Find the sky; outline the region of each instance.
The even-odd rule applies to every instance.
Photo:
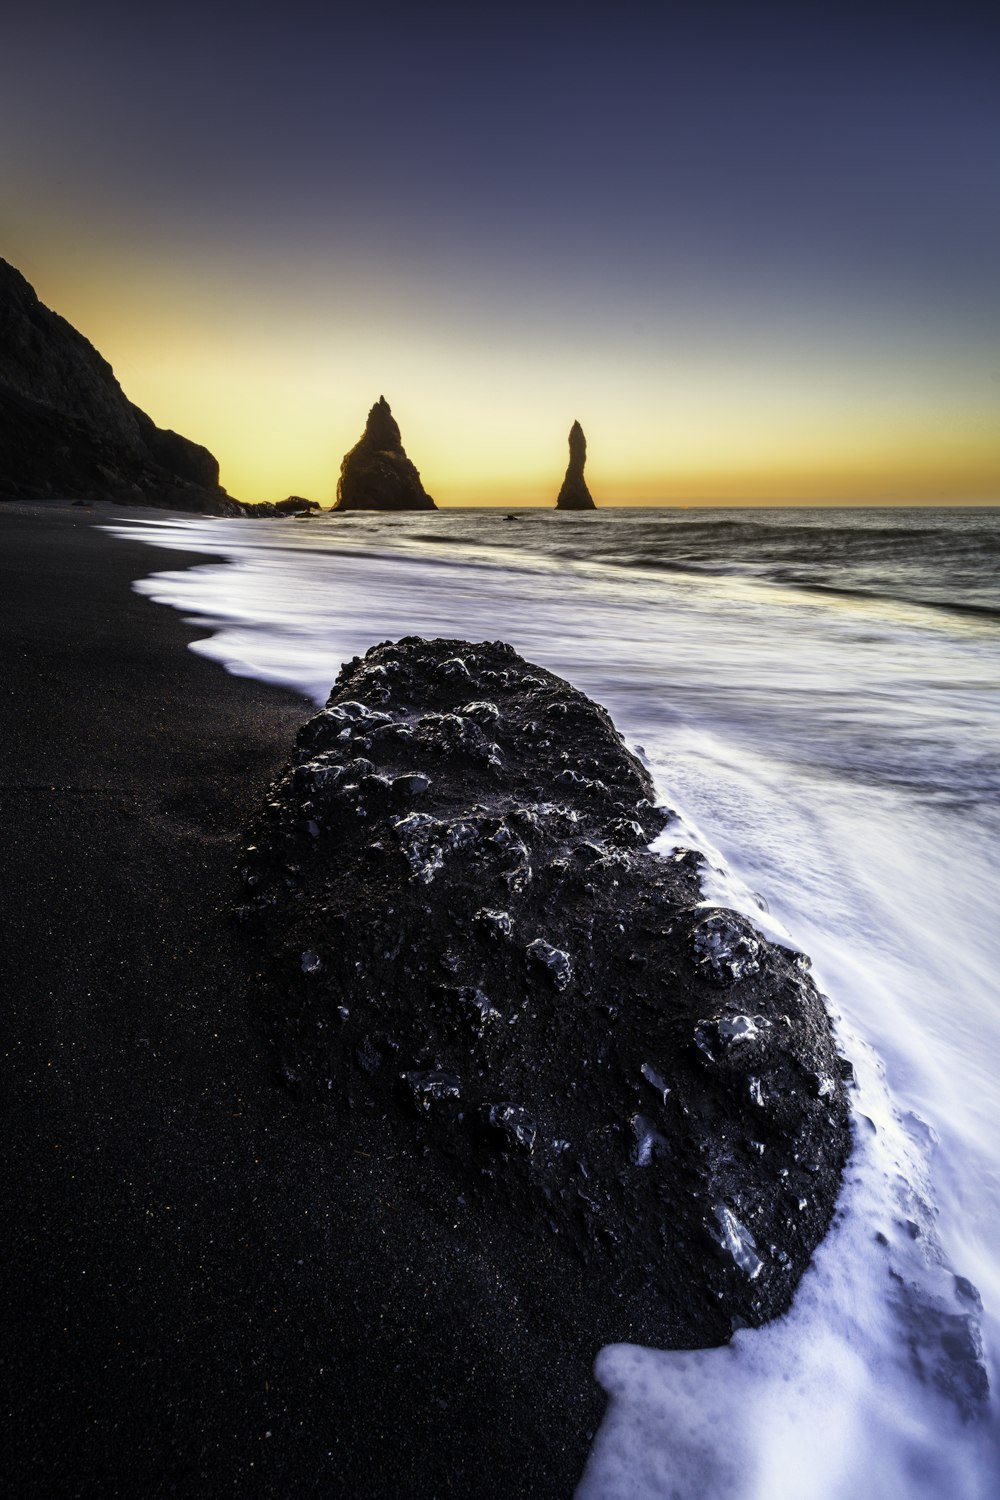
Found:
[[[990,7],[794,4],[449,5],[176,4],[160,7],[37,0],[5,19],[0,55],[0,252],[110,360],[127,394],[157,421],[207,445],[220,460],[223,484],[242,500],[276,499],[293,492],[330,504],[343,454],[359,438],[369,406],[384,392],[427,489],[442,504],[552,504],[566,464],[568,427],[578,418],[588,436],[588,483],[598,503],[1000,503],[1000,13]]]

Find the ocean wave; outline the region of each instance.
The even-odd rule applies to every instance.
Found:
[[[935,610],[961,616],[965,615],[1000,623],[1000,604],[979,603],[974,601],[916,596],[900,590],[891,592],[820,582],[790,576],[776,581],[792,583],[806,592],[885,602],[901,603],[915,608]]]

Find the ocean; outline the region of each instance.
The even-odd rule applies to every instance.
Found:
[[[740,907],[765,931],[808,951],[858,1082],[853,1094],[855,1144],[836,1217],[785,1318],[758,1330],[741,1329],[724,1349],[674,1352],[617,1345],[600,1351],[595,1372],[611,1398],[578,1491],[580,1500],[840,1500],[995,1500],[1000,1493],[1000,923],[1000,509],[665,509],[581,512],[456,510],[416,515],[347,514],[278,521],[155,518],[111,525],[115,533],[213,557],[185,571],[155,572],[134,587],[182,612],[205,632],[191,647],[237,673],[295,687],[322,704],[342,663],[378,641],[409,634],[504,640],[602,703],[653,771],[663,801],[679,815],[660,842],[700,847],[710,859],[704,897]]]

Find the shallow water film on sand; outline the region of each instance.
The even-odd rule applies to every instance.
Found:
[[[195,648],[241,674],[293,685],[323,703],[341,663],[380,640],[410,634],[505,640],[602,703],[651,768],[665,803],[679,813],[656,847],[699,846],[710,857],[704,899],[741,907],[761,930],[809,952],[858,1082],[853,1094],[855,1143],[839,1210],[786,1318],[712,1350],[673,1353],[618,1345],[600,1352],[596,1373],[612,1398],[578,1493],[584,1497],[905,1497],[981,1500],[997,1494],[1000,1319],[1000,1039],[995,920],[1000,854],[1000,513],[993,511],[644,511],[573,514],[454,511],[430,516],[339,515],[300,521],[146,520],[116,527],[132,536],[217,557],[215,562],[146,578],[136,587],[206,627]]]

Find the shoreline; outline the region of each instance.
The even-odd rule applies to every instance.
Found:
[[[203,556],[114,539],[98,529],[122,509],[11,501],[0,507],[1,629],[8,722],[0,755],[0,795],[7,832],[2,878],[6,1157],[2,1188],[11,1235],[1,1279],[6,1335],[6,1492],[13,1497],[358,1495],[569,1496],[579,1478],[605,1401],[585,1359],[563,1350],[564,1337],[586,1314],[568,1293],[561,1320],[543,1328],[505,1319],[479,1266],[457,1264],[444,1226],[431,1222],[419,1202],[395,1203],[348,1144],[310,1139],[274,1078],[249,1006],[251,956],[226,919],[242,836],[312,704],[292,691],[232,675],[186,647],[204,633],[130,588],[151,571],[195,566]]]

